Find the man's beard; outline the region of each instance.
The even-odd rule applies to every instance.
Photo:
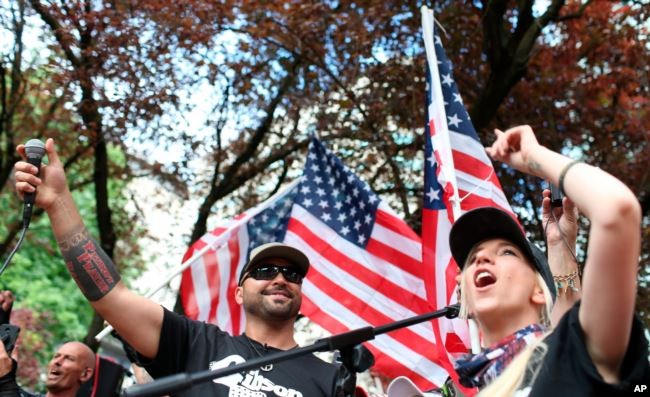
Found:
[[[244,299],[243,305],[246,312],[266,320],[277,321],[283,321],[292,320],[296,318],[301,305],[301,295],[292,293],[286,288],[269,288],[261,292]],[[270,295],[276,291],[282,291],[290,295],[290,300],[279,304],[274,302]]]

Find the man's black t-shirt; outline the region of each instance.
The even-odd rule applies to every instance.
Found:
[[[264,346],[242,335],[233,337],[211,324],[195,321],[165,310],[157,358],[144,364],[148,372],[155,378],[182,372],[193,372],[219,369],[280,350]],[[336,388],[337,366],[323,361],[311,354],[268,366],[205,382],[173,395],[188,397],[334,397]]]
[[[643,325],[638,318],[634,317],[628,348],[620,372],[620,381],[616,384],[606,383],[599,374],[586,348],[584,333],[579,322],[578,316],[580,303],[578,302],[570,311],[565,314],[558,325],[545,340],[547,350],[544,356],[538,373],[529,396],[534,397],[555,396],[626,396],[641,390],[642,385],[650,386],[650,366],[648,360],[648,344],[645,338]],[[521,395],[527,395],[524,391]]]

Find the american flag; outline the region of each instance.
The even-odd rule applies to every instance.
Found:
[[[227,225],[204,236],[191,247],[185,258],[196,257],[191,266],[183,275],[181,291],[186,314],[192,318],[213,322],[234,335],[240,333],[244,328],[242,311],[233,300],[233,290],[237,284],[237,276],[253,247],[266,242],[281,241],[300,249],[310,258],[311,268],[302,286],[303,296],[302,314],[333,334],[368,326],[377,326],[431,311],[424,278],[434,270],[422,267],[420,238],[363,182],[352,173],[318,139],[312,138],[303,176],[298,184],[287,189],[283,193],[248,211]],[[428,322],[379,336],[366,345],[375,355],[375,370],[389,377],[407,375],[422,387],[442,384],[449,374],[440,363],[432,323]]]
[[[226,222],[204,235],[189,247],[183,259],[184,265],[188,265],[181,278],[180,292],[184,310],[187,317],[198,320],[216,324],[223,330],[233,335],[239,335],[244,331],[245,321],[243,310],[234,299],[234,292],[238,284],[238,277],[252,249],[267,242],[282,241],[299,182],[295,181],[283,190],[266,201]]]
[[[452,74],[452,66],[446,55],[439,35],[435,34],[433,12],[423,6],[422,21],[425,45],[427,56],[427,122],[425,126],[425,151],[426,165],[425,169],[422,244],[424,264],[435,268],[427,282],[429,300],[437,309],[456,302],[456,284],[457,266],[451,257],[448,240],[450,228],[456,218],[466,211],[482,206],[495,206],[512,213],[511,209],[489,160],[467,113]],[[438,346],[451,354],[468,352],[469,344],[467,325],[463,321],[440,319],[434,329],[439,340],[444,341]],[[460,203],[454,211],[453,202]]]

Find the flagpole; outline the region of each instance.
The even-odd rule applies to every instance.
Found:
[[[252,211],[228,226],[228,231],[220,235],[211,243],[198,250],[192,257],[180,264],[176,269],[172,270],[166,278],[156,286],[148,291],[142,296],[149,298],[172,281],[172,280],[186,269],[199,258],[205,254],[208,250],[221,248],[230,238],[233,230],[238,229],[241,225],[245,224],[253,217],[268,207],[268,203],[273,202],[275,198],[283,194],[297,185],[302,178],[298,178],[266,200],[262,205],[256,206]],[[108,325],[94,337],[99,342],[113,330],[113,326]]]
[[[449,199],[451,204],[452,216],[454,222],[462,215],[461,202],[458,192],[457,182],[454,163],[449,139],[447,120],[443,117],[439,117],[445,112],[433,112],[434,117],[439,118],[433,121],[435,126],[445,126],[442,130],[447,133],[436,135],[442,141],[438,148],[441,159],[437,159],[440,172],[444,175],[444,179],[448,182],[452,189],[452,193]],[[430,73],[432,74],[431,79],[430,89],[434,92],[432,96],[439,101],[444,97],[441,90],[439,73],[434,45],[434,22],[433,11],[426,6],[422,6],[421,10],[423,17],[423,29],[425,46]],[[474,320],[468,319],[468,323],[471,349],[473,353],[479,353],[481,348],[478,328]]]

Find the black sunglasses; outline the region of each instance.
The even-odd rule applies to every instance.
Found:
[[[247,277],[251,277],[256,280],[272,280],[276,278],[279,273],[282,273],[283,277],[289,282],[297,284],[301,284],[304,276],[294,267],[279,266],[270,264],[257,267],[249,272],[242,280],[242,284]]]

